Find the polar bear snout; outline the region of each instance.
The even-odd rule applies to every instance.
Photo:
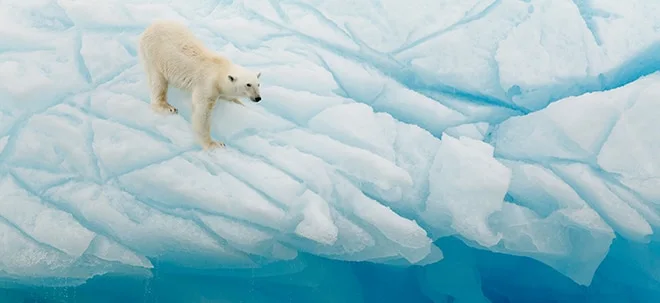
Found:
[[[257,97],[249,98],[254,102],[260,102],[262,98],[259,96],[255,96]]]

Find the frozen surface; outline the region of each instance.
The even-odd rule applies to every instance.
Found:
[[[20,290],[22,286],[81,286],[80,301],[103,299],[85,297],[84,287],[103,275],[166,276],[153,286],[152,296],[173,291],[195,302],[235,302],[247,287],[262,287],[250,293],[249,302],[452,302],[531,302],[542,300],[572,301],[655,302],[660,298],[660,139],[660,104],[660,0],[541,0],[235,1],[133,1],[33,0],[0,2],[0,202],[0,285]],[[227,143],[227,149],[204,153],[194,142],[190,127],[190,95],[171,88],[169,99],[181,114],[165,117],[150,111],[144,74],[136,59],[137,35],[155,19],[177,20],[188,25],[205,43],[239,63],[262,72],[262,103],[243,106],[221,102],[214,112],[213,137]],[[7,291],[5,301],[20,300],[21,292]],[[227,288],[208,294],[215,282]],[[193,273],[220,277],[201,281]],[[184,272],[187,278],[178,280],[173,273]]]

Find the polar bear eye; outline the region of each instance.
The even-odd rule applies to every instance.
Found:
[[[249,82],[247,85],[247,87],[251,87],[252,86]]]

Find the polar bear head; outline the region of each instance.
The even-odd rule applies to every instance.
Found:
[[[234,94],[239,97],[245,97],[249,98],[252,102],[257,102],[261,101],[260,88],[260,84],[259,79],[261,75],[261,72],[252,72],[248,70],[244,69],[237,69],[228,74],[227,78],[232,85],[233,91]]]

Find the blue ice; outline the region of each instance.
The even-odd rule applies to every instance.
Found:
[[[660,105],[660,2],[647,0],[401,0],[373,1],[263,0],[224,1],[0,0],[0,302],[416,302],[660,302],[660,139]],[[262,72],[262,103],[244,106],[221,102],[214,111],[213,136],[227,144],[227,148],[206,153],[195,143],[190,126],[190,96],[172,87],[168,100],[179,109],[179,115],[161,116],[150,110],[145,76],[136,58],[137,36],[156,18],[184,22],[207,45],[243,65]]]

